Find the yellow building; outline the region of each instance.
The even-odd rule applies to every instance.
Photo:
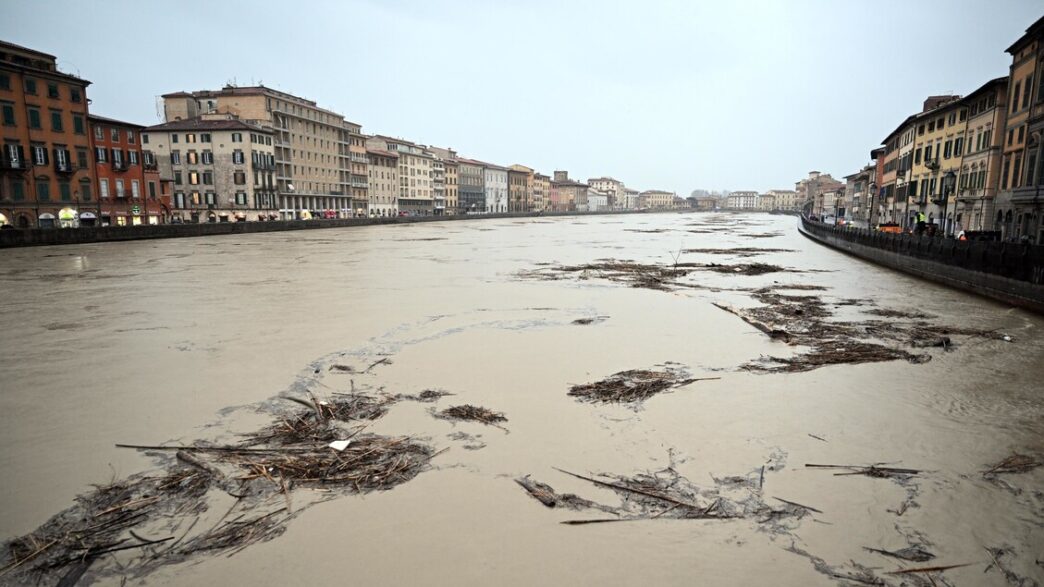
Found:
[[[523,165],[515,164],[508,167],[508,210],[511,212],[527,212],[532,210],[534,174],[534,170]]]
[[[1012,57],[1009,75],[1007,122],[999,200],[1006,204],[1002,224],[1004,236],[1022,239],[1038,244],[1044,243],[1044,233],[1040,197],[1044,187],[1044,95],[1044,17],[1028,28],[1025,34],[1006,50]]]
[[[943,215],[953,218],[953,208],[950,203],[958,181],[965,147],[965,131],[967,124],[967,105],[957,96],[934,96],[926,100],[923,111],[914,117],[915,134],[912,165],[910,173],[908,193],[910,200],[907,226],[913,225],[912,217],[919,213],[924,214],[928,223],[943,226]],[[947,229],[952,228],[952,222],[948,222]]]
[[[542,212],[548,209],[550,199],[551,185],[550,177],[536,172],[533,177],[533,211],[538,212]]]
[[[956,197],[952,203],[957,230],[1000,230],[994,218],[1000,182],[1002,154],[1006,122],[1008,77],[1002,77],[990,81],[967,96],[962,101],[968,111],[965,152],[961,166]]]

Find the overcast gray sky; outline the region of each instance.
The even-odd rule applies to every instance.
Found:
[[[475,0],[239,1],[190,2],[3,0],[0,38],[57,55],[63,69],[90,79],[91,112],[145,124],[158,123],[156,101],[161,93],[259,83],[309,98],[363,125],[363,130],[456,149],[464,155],[502,164],[523,163],[546,173],[563,168],[579,179],[609,174],[638,189],[667,189],[686,195],[691,189],[786,189],[812,168],[842,177],[868,162],[868,152],[929,94],[968,93],[987,80],[1007,74],[1010,59],[1004,50],[1044,13],[1044,4],[1031,0],[879,1],[667,1]]]

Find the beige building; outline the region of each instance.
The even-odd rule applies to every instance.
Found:
[[[275,179],[276,167],[272,136],[270,130],[242,121],[229,114],[210,114],[173,121],[146,128],[142,132],[142,141],[155,155],[161,181],[173,183],[172,204],[172,222],[221,222],[277,219],[279,212]]]
[[[571,211],[586,210],[588,185],[569,179],[567,171],[555,170],[551,185],[551,211]]]
[[[995,219],[996,204],[1000,181],[1004,133],[1006,125],[1008,77],[1001,77],[988,82],[964,98],[963,102],[968,109],[966,136],[967,145],[964,156],[954,206],[959,230],[979,231],[984,230],[1000,230],[1002,223]]]
[[[398,153],[377,149],[371,149],[367,151],[368,161],[368,199],[368,216],[398,216],[399,176]]]
[[[341,162],[340,178],[342,186],[347,184],[351,201],[350,207],[353,214],[358,217],[364,217],[368,215],[367,209],[369,200],[368,187],[368,180],[369,176],[368,163],[369,159],[365,143],[365,138],[361,130],[361,125],[345,121],[341,140],[338,145]]]
[[[399,168],[399,185],[398,210],[410,215],[430,215],[436,213],[436,205],[434,178],[435,174],[435,156],[423,146],[405,140],[377,135],[367,137],[366,144],[368,149],[377,149],[397,153]],[[444,196],[441,200],[444,208]]]
[[[776,210],[792,211],[801,209],[798,201],[797,192],[790,190],[770,190],[766,193],[771,196]]]
[[[451,149],[428,146],[424,148],[434,156],[432,167],[432,174],[434,201],[434,213],[439,214],[455,214],[459,203],[455,186],[451,197],[449,180],[448,176],[450,163],[453,162],[453,171],[456,176],[458,171],[456,161],[457,153]]]
[[[758,196],[757,203],[757,209],[766,211],[776,210],[776,199],[774,194],[770,193],[763,193]]]
[[[551,183],[551,178],[545,174],[535,173],[533,177],[533,211],[538,212],[542,212],[548,209],[550,199]]]
[[[515,164],[508,167],[509,199],[509,206],[508,210],[512,212],[528,212],[533,210],[534,170],[523,165]]]
[[[735,191],[729,193],[726,199],[726,208],[736,210],[753,210],[758,208],[758,193],[755,191]]]
[[[456,159],[447,159],[443,161],[445,168],[445,183],[446,213],[451,215],[459,213],[459,165]]]
[[[623,209],[630,210],[635,210],[640,209],[641,205],[640,195],[640,191],[635,189],[625,188],[623,194],[624,201],[623,204]]]
[[[673,208],[675,204],[674,200],[676,196],[675,192],[670,192],[658,190],[648,190],[641,192],[639,198],[640,208],[647,209],[669,209]]]
[[[337,216],[346,217],[367,204],[366,189],[365,151],[359,126],[345,121],[342,115],[319,107],[315,102],[262,86],[240,87],[229,85],[221,89],[171,93],[163,96],[165,121],[172,122],[193,118],[206,113],[226,113],[235,115],[245,122],[271,129],[276,160],[276,179],[283,217],[299,217],[302,210],[333,210]],[[358,137],[353,148],[353,132]]]

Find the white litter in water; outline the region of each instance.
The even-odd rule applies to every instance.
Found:
[[[337,440],[328,444],[329,447],[334,449],[338,451],[342,451],[349,446],[351,440]]]

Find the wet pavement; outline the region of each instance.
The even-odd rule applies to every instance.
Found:
[[[157,459],[113,444],[229,442],[266,424],[276,395],[347,392],[415,394],[434,388],[454,394],[429,402],[400,402],[367,430],[376,434],[409,435],[442,450],[426,471],[390,491],[337,497],[300,510],[282,535],[236,553],[166,566],[130,584],[460,584],[851,584],[864,567],[889,584],[919,584],[919,575],[885,575],[905,567],[972,563],[930,576],[941,585],[1007,585],[1013,579],[995,568],[983,573],[1000,547],[999,564],[1020,580],[1044,582],[1044,467],[991,480],[981,473],[1012,453],[1044,455],[1044,318],[867,264],[800,237],[793,217],[689,213],[436,223],[0,251],[1,464],[0,538],[28,534],[92,486],[157,467]],[[1010,335],[1014,340],[953,336],[954,348],[907,349],[931,360],[831,365],[797,373],[744,371],[750,362],[799,352],[719,307],[756,308],[752,290],[812,284],[834,320],[918,320]],[[758,507],[779,498],[820,510],[767,526],[762,516],[715,519],[654,519],[615,524],[565,525],[560,522],[597,516],[542,506],[514,482],[522,475],[600,503],[620,502],[619,493],[558,471],[631,477],[668,468],[704,489],[729,476],[746,476],[772,462],[756,490]],[[674,268],[680,263],[771,266],[800,270],[747,273],[699,270],[685,276],[687,286],[651,289],[581,271],[551,280],[532,279],[532,272],[609,260]],[[626,371],[671,368],[698,380],[628,404],[580,402],[569,390]],[[895,466],[921,471],[899,480],[808,468],[805,463]],[[434,417],[435,411],[463,404],[483,406],[507,417],[497,426]],[[897,550],[919,544],[936,555],[930,563],[910,563],[864,549]]]

